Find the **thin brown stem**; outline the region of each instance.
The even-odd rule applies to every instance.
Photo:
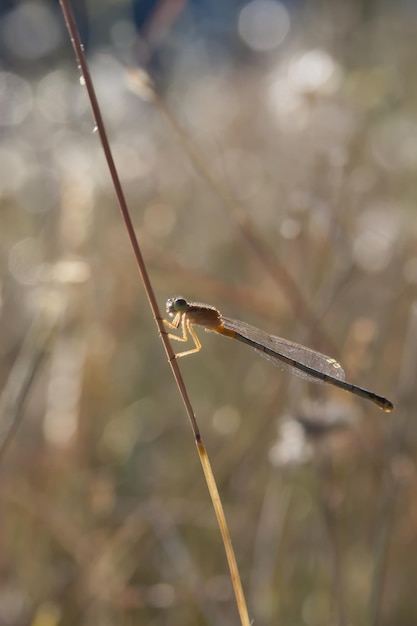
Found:
[[[250,626],[248,612],[234,553],[226,523],[223,509],[205,447],[203,443],[194,412],[177,362],[168,337],[153,289],[134,229],[110,147],[105,127],[82,45],[69,0],[60,0],[60,4],[83,80],[89,98],[93,116],[111,176],[122,216],[135,257],[137,265],[156,324],[160,336],[174,377],[186,409],[193,432],[198,452],[220,528],[223,540],[242,626]]]

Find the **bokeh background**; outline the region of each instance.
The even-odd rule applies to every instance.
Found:
[[[180,363],[218,481],[254,625],[411,625],[417,622],[415,583],[417,576],[416,424],[417,268],[417,6],[415,2],[349,1],[92,1],[73,3],[114,154],[137,233],[162,311],[168,297],[176,295],[216,305],[224,313],[330,354],[341,361],[349,379],[392,399],[397,409],[389,416],[364,400],[281,373],[245,346],[200,330],[203,350]],[[83,624],[211,625],[239,623],[226,561],[190,430],[133,259],[58,3],[2,1],[0,23],[0,213],[1,297],[0,354],[1,405],[0,440],[0,624],[45,626]],[[125,69],[143,67],[157,84],[159,99],[132,85]]]

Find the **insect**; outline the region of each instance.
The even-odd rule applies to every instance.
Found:
[[[200,326],[208,330],[242,342],[252,347],[262,356],[276,365],[283,367],[309,381],[327,383],[373,402],[385,412],[391,412],[394,408],[392,403],[386,398],[346,381],[344,371],[340,364],[332,358],[309,348],[282,338],[272,335],[242,321],[225,317],[214,307],[204,304],[188,302],[183,297],[172,297],[167,300],[166,311],[173,318],[172,322],[165,321],[170,328],[183,330],[181,336],[169,334],[170,338],[187,343],[189,334],[194,342],[194,348],[176,354],[177,358],[192,354],[201,350],[201,344],[193,327]]]

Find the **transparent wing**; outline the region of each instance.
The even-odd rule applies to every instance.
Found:
[[[343,369],[337,361],[328,356],[301,345],[279,337],[271,335],[259,329],[244,322],[228,318],[222,317],[222,321],[225,328],[233,331],[244,337],[261,356],[271,362],[275,365],[296,375],[306,380],[314,382],[321,382],[320,377],[314,376],[299,370],[293,365],[283,362],[279,357],[281,355],[315,370],[319,374],[321,373],[341,381],[345,381],[345,374]],[[255,346],[264,346],[275,354],[265,352]]]

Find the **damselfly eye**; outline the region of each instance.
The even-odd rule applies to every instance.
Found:
[[[166,303],[166,309],[167,313],[174,315],[175,313],[180,312],[186,310],[188,306],[187,302],[184,298],[176,297],[172,297],[174,298],[169,298]]]
[[[176,298],[174,302],[174,306],[175,310],[180,311],[186,308],[187,306],[187,301],[183,298]]]

